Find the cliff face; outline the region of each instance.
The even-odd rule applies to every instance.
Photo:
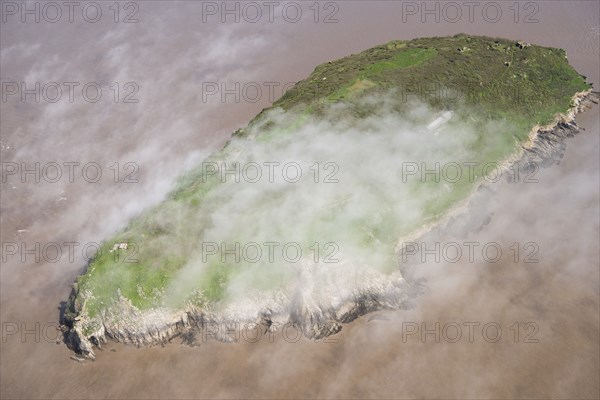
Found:
[[[215,340],[229,342],[233,340],[231,333],[259,329],[264,333],[291,328],[298,329],[307,338],[321,340],[340,331],[343,323],[350,322],[362,315],[381,309],[401,309],[411,307],[413,299],[424,289],[419,282],[407,282],[398,271],[388,275],[372,270],[355,270],[356,274],[350,278],[355,282],[349,282],[347,269],[342,267],[335,271],[328,271],[328,275],[337,279],[336,285],[314,285],[313,271],[301,271],[297,284],[289,287],[269,298],[259,295],[229,304],[227,308],[213,311],[199,309],[190,304],[181,310],[155,309],[147,311],[140,311],[121,295],[114,306],[102,315],[101,322],[93,332],[84,332],[87,321],[79,317],[71,321],[68,333],[68,342],[77,353],[87,358],[94,359],[93,346],[100,346],[110,340],[140,346],[148,346],[167,343],[176,336],[182,336],[189,343],[196,343],[196,336],[207,336]],[[308,284],[302,275],[313,282]],[[339,290],[338,285],[344,288]]]
[[[273,333],[294,325],[308,338],[319,340],[339,332],[343,324],[376,310],[409,308],[424,289],[422,282],[414,281],[400,268],[386,272],[365,263],[347,259],[324,268],[309,262],[301,262],[283,285],[261,290],[252,290],[227,301],[206,301],[205,292],[215,292],[213,285],[200,292],[203,301],[185,300],[181,306],[171,307],[151,301],[149,293],[160,299],[166,287],[156,287],[152,279],[160,269],[143,264],[136,273],[115,269],[109,259],[96,259],[74,286],[65,312],[66,342],[80,355],[93,360],[95,348],[110,340],[141,346],[163,344],[179,336],[187,343],[194,344],[200,336],[222,341],[240,340],[238,332],[256,329],[264,333]],[[300,108],[302,117],[312,113],[317,116],[324,112],[320,101],[313,103],[315,82],[328,82],[319,92],[328,99],[353,104],[337,117],[364,118],[363,111],[356,109],[357,99],[406,84],[407,77],[427,76],[456,62],[458,75],[466,66],[487,68],[497,60],[498,76],[506,76],[505,58],[510,56],[515,80],[545,71],[532,68],[528,60],[535,56],[553,59],[555,63],[566,63],[560,51],[533,46],[524,50],[507,41],[459,35],[453,38],[421,39],[409,42],[395,42],[369,50],[358,55],[319,66],[308,79],[298,83],[302,95],[291,98],[287,94],[274,105],[283,109]],[[532,162],[548,166],[559,159],[564,149],[564,139],[580,132],[574,121],[574,115],[598,103],[598,93],[587,90],[572,98],[546,102],[543,111],[560,109],[567,110],[568,100],[572,100],[572,106],[566,114],[557,115],[551,124],[533,129],[528,142],[507,149],[497,161],[504,161],[507,166],[517,162],[522,169]],[[181,232],[170,219],[169,206],[164,213],[160,207],[146,218],[134,223],[125,232],[106,244],[107,249],[125,239],[159,238],[170,243]],[[492,115],[492,119],[510,112],[520,113],[515,119],[522,122],[526,117],[544,121],[544,115],[530,108],[522,112],[507,102],[496,104],[498,111],[485,102],[475,109],[483,115]],[[198,177],[193,175],[170,198],[171,203],[197,204],[197,194],[213,188],[204,189]],[[235,136],[246,137],[258,126],[271,133],[271,122],[265,123],[265,113],[260,113],[247,128],[239,131]],[[574,72],[567,68],[560,68],[574,86],[560,91],[574,93],[586,86],[571,76]],[[454,211],[443,210],[447,218],[436,220],[429,230],[449,223]],[[444,78],[449,86],[465,83],[446,73]],[[544,82],[538,88],[551,96],[554,89]],[[409,238],[413,240],[426,236],[428,231],[420,230]],[[513,87],[515,82],[497,80],[492,84]],[[367,240],[376,240],[372,232],[368,231]],[[359,85],[366,92],[356,95]],[[424,99],[435,106],[437,99]],[[227,146],[223,153],[232,152],[232,146]],[[149,283],[144,287],[136,276]],[[220,274],[217,287],[223,286]],[[157,257],[149,251],[147,258]],[[462,51],[455,53],[457,43]],[[480,81],[476,88],[486,87]],[[448,104],[437,104],[439,110]]]
[[[542,166],[550,166],[563,157],[566,146],[565,139],[572,137],[581,131],[575,120],[576,114],[586,111],[599,103],[599,92],[595,92],[590,89],[574,96],[573,101],[573,105],[567,113],[556,117],[553,123],[547,126],[537,127],[533,132],[531,145],[525,145],[521,164],[525,166],[532,163]]]

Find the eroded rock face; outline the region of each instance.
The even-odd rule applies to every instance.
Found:
[[[520,163],[525,169],[528,163],[534,163],[542,167],[553,165],[563,158],[566,147],[565,139],[572,137],[580,132],[581,128],[575,123],[575,115],[590,109],[599,103],[599,92],[589,91],[574,97],[574,106],[566,115],[558,117],[552,127],[543,127],[537,131],[533,139],[531,146],[524,147],[524,153]]]
[[[67,339],[74,350],[83,357],[94,359],[93,346],[99,347],[108,340],[139,346],[149,346],[166,343],[176,336],[181,336],[187,344],[197,343],[196,335],[224,342],[234,341],[231,332],[239,332],[243,326],[273,331],[292,324],[302,331],[303,336],[318,341],[342,330],[342,325],[370,312],[383,309],[401,309],[411,307],[413,299],[424,289],[421,285],[408,283],[398,270],[388,275],[370,269],[356,270],[357,276],[348,274],[344,267],[337,267],[334,271],[328,270],[329,282],[333,282],[331,277],[338,276],[335,284],[313,284],[305,282],[322,276],[322,272],[315,273],[308,268],[299,274],[305,276],[279,293],[258,293],[231,303],[219,310],[208,311],[189,306],[182,310],[154,309],[147,311],[139,311],[128,300],[123,297],[97,319],[96,330],[84,332],[84,326],[90,326],[89,321],[82,319],[70,322],[71,327]],[[356,279],[357,284],[347,281]]]

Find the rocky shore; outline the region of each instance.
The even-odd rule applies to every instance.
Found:
[[[563,157],[566,146],[564,140],[579,133],[581,129],[576,123],[575,119],[576,115],[590,109],[599,103],[600,97],[600,93],[590,90],[576,94],[573,98],[573,107],[565,114],[561,114],[556,117],[552,124],[540,127],[535,127],[530,134],[530,142],[523,147],[524,152],[520,161],[520,165],[527,165],[527,163],[535,163],[541,166],[548,166],[554,164]]]
[[[316,284],[323,273],[308,267],[299,272],[299,281],[279,292],[248,297],[219,310],[201,310],[189,304],[182,310],[154,309],[142,312],[135,308],[128,299],[120,296],[118,302],[99,318],[98,328],[92,332],[83,332],[84,326],[90,326],[85,314],[78,310],[78,316],[73,319],[65,318],[66,329],[65,338],[68,345],[81,357],[95,359],[94,347],[100,348],[109,340],[139,346],[162,345],[179,336],[188,344],[196,343],[196,337],[201,335],[223,342],[235,341],[230,333],[235,331],[260,329],[262,334],[293,326],[309,339],[321,340],[342,330],[341,324],[349,322],[365,314],[382,309],[400,309],[412,307],[412,301],[424,288],[417,282],[407,282],[399,271],[386,275],[373,270],[356,271],[350,280],[347,267],[341,266],[326,271],[328,281],[338,280],[336,284]],[[70,301],[77,294],[74,288]],[[312,289],[307,292],[305,284]]]
[[[421,283],[408,278],[399,270],[387,275],[364,266],[351,266],[342,264],[319,271],[316,266],[306,265],[299,269],[297,280],[278,292],[256,293],[218,309],[210,310],[201,309],[189,304],[179,311],[165,308],[140,311],[127,299],[119,294],[115,304],[90,321],[85,310],[77,307],[78,287],[74,285],[63,320],[66,344],[82,358],[95,359],[94,347],[100,348],[110,340],[138,346],[162,345],[179,336],[184,343],[195,344],[198,334],[220,341],[227,342],[236,340],[228,333],[246,326],[270,333],[293,323],[307,338],[319,340],[335,334],[342,329],[342,325],[368,313],[384,309],[403,309],[411,307],[414,300],[425,289]],[[599,104],[599,93],[591,90],[574,95],[573,106],[567,113],[558,115],[552,124],[534,128],[530,135],[530,140],[510,163],[526,171],[532,163],[542,166],[553,165],[561,159],[565,150],[565,139],[579,133],[581,129],[575,122],[575,115]],[[437,224],[438,229],[456,219],[451,217]],[[416,235],[421,239],[431,235],[432,230]]]

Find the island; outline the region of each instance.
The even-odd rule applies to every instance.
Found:
[[[80,357],[94,359],[94,349],[110,340],[141,346],[163,344],[178,336],[192,342],[199,332],[216,340],[233,341],[229,329],[253,330],[252,338],[293,324],[307,338],[320,341],[340,331],[342,325],[374,310],[411,308],[423,287],[402,274],[399,258],[402,240],[419,237],[465,204],[490,173],[517,163],[543,163],[556,157],[564,139],[578,132],[575,114],[598,103],[598,93],[570,66],[564,50],[504,39],[459,34],[455,36],[397,40],[321,65],[231,137],[229,142],[195,169],[181,177],[163,202],[142,212],[106,242],[74,284],[63,314],[66,342]],[[459,169],[468,164],[468,173]]]

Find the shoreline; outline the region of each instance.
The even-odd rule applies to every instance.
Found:
[[[556,114],[552,122],[545,125],[536,124],[529,132],[527,141],[518,148],[514,153],[498,164],[498,166],[503,172],[510,169],[513,165],[521,165],[521,170],[527,161],[532,163],[528,152],[535,152],[537,148],[540,151],[540,133],[552,134],[560,124],[565,124],[574,125],[574,129],[578,130],[572,134],[576,134],[580,132],[578,126],[574,124],[576,115],[583,112],[598,104],[600,99],[600,92],[596,92],[591,88],[588,90],[576,93],[572,98],[573,105],[567,112]],[[483,176],[481,181],[475,185],[467,196],[449,209],[441,219],[433,221],[425,225],[414,232],[400,238],[396,247],[396,253],[400,250],[402,243],[409,241],[415,241],[429,233],[437,227],[444,226],[468,207],[475,193],[483,187],[487,187],[486,181]],[[551,154],[545,152],[546,160],[552,159]],[[554,134],[559,137],[560,141],[564,140],[568,136],[561,136]]]

